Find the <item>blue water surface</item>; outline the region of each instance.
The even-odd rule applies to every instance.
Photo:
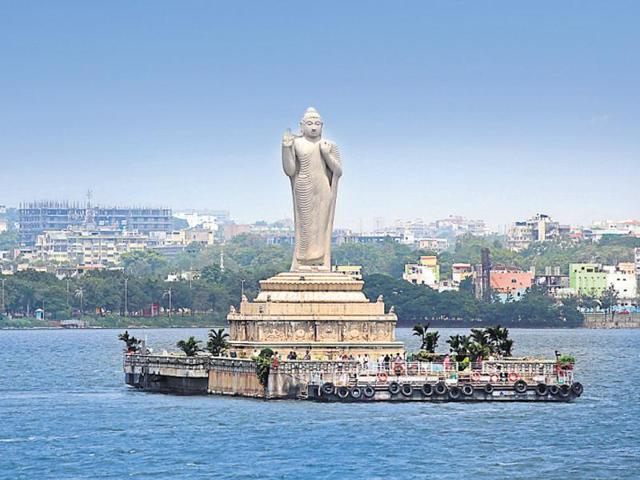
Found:
[[[435,404],[425,403],[327,404],[298,401],[266,401],[208,396],[188,397],[146,393],[131,389],[123,383],[121,345],[114,330],[36,331],[0,331],[0,479],[170,478],[269,479],[332,478],[397,479],[500,479],[509,478],[640,479],[640,380],[638,376],[640,330],[512,330],[516,355],[541,354],[552,356],[554,349],[577,356],[577,377],[585,386],[585,394],[572,404],[516,403]],[[203,329],[133,331],[158,349],[169,347],[188,335],[207,336]],[[418,345],[407,329],[398,329],[398,337],[414,348]],[[459,330],[440,329],[443,340]]]

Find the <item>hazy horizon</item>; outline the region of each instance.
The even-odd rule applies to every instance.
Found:
[[[0,170],[3,178],[0,203],[10,206],[41,199],[83,201],[89,188],[96,204],[166,205],[176,210],[226,209],[238,222],[291,218],[290,184],[281,169],[280,140],[285,128],[295,128],[305,108],[314,105],[325,119],[325,135],[339,143],[344,164],[336,214],[336,227],[370,228],[380,216],[387,225],[400,218],[434,220],[451,214],[483,219],[494,228],[544,212],[562,223],[589,225],[593,220],[640,218],[636,176],[640,162],[640,58],[639,4],[630,1],[617,3],[539,2],[530,5],[508,2],[403,3],[391,11],[360,2],[341,2],[234,5],[209,2],[172,3],[155,1],[92,3],[67,1],[47,3],[20,2],[4,9],[0,24],[0,104]]]

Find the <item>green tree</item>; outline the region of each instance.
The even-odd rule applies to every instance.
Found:
[[[439,334],[437,331],[433,332],[428,332],[429,324],[427,323],[426,325],[422,325],[418,324],[413,327],[413,336],[419,336],[421,341],[421,345],[420,349],[425,351],[429,353],[434,353],[439,339]]]
[[[207,344],[207,348],[212,355],[217,356],[223,355],[228,348],[229,344],[227,338],[230,336],[226,333],[224,333],[224,328],[216,329],[211,329],[208,335],[209,339]]]
[[[617,304],[619,299],[619,295],[616,289],[612,285],[605,289],[602,293],[599,298],[600,308],[604,310],[606,316],[609,312],[613,318],[613,309]]]
[[[189,357],[194,356],[203,349],[199,345],[203,342],[198,340],[193,336],[191,336],[185,340],[181,340],[176,343],[176,345],[179,349],[183,351],[185,355]]]

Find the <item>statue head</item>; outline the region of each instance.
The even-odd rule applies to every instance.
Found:
[[[301,131],[305,138],[315,139],[321,137],[322,133],[322,127],[323,125],[322,120],[319,114],[313,107],[309,107],[306,111],[300,123]]]

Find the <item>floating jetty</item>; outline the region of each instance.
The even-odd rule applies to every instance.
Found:
[[[512,401],[569,402],[583,394],[583,386],[573,378],[573,368],[559,365],[556,361],[519,358],[473,363],[462,369],[457,362],[391,362],[385,365],[366,365],[357,361],[323,361],[287,360],[271,366],[263,377],[258,374],[255,360],[202,355],[193,357],[128,354],[124,357],[125,383],[145,391],[188,395],[199,394],[211,394],[269,399],[293,399],[329,402],[414,401],[442,402],[461,401]]]

